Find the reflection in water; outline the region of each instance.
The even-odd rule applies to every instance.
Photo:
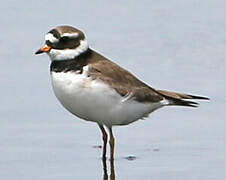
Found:
[[[103,180],[115,180],[115,174],[114,163],[114,159],[110,159],[110,179],[108,179],[109,175],[108,177],[107,161],[106,158],[102,158],[103,168],[104,173],[103,178]]]

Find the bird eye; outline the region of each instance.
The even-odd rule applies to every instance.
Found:
[[[69,37],[65,36],[64,36],[60,38],[60,41],[68,41],[69,39]]]
[[[53,45],[52,44],[48,39],[45,43],[49,46]]]

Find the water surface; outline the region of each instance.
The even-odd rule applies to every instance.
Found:
[[[34,52],[44,43],[44,33],[59,24],[70,24],[85,31],[91,47],[97,50],[132,72],[144,81],[157,89],[166,89],[208,96],[212,99],[209,103],[203,101],[198,109],[171,107],[157,111],[144,121],[139,121],[129,126],[113,128],[116,139],[116,158],[114,162],[115,179],[119,180],[158,179],[173,179],[224,179],[226,175],[226,117],[224,112],[226,104],[226,85],[225,80],[226,58],[226,10],[226,2],[222,0],[189,0],[181,1],[177,0],[167,1],[108,1],[104,0],[90,1],[20,1],[10,0],[1,2],[0,13],[1,26],[0,41],[1,56],[0,65],[1,102],[0,109],[1,118],[0,123],[0,179],[9,180],[23,180],[100,179],[104,178],[104,171],[101,157],[101,149],[92,147],[102,145],[101,134],[96,124],[83,121],[75,117],[62,108],[52,92],[49,76],[49,60],[47,56],[35,56]],[[108,174],[110,174],[110,162],[107,160]]]

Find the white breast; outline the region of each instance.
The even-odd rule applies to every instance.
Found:
[[[113,89],[99,80],[93,80],[87,76],[88,66],[84,66],[82,74],[77,74],[74,72],[52,72],[51,74],[53,89],[57,97],[63,106],[72,113],[77,116],[83,119],[96,122],[107,126],[118,125],[123,125],[128,124],[137,120],[145,116],[151,112],[163,106],[163,103],[141,103],[136,101],[131,98],[126,97],[122,97]]]

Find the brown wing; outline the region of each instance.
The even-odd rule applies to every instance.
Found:
[[[89,64],[90,70],[90,76],[95,79],[99,79],[109,84],[109,86],[116,90],[120,94],[123,96],[132,95],[137,101],[142,102],[158,102],[164,99],[170,100],[168,105],[175,105],[184,106],[197,107],[198,103],[191,101],[186,101],[182,99],[201,99],[208,100],[208,98],[204,97],[174,92],[162,90],[156,90],[147,85],[138,79],[133,75],[129,72],[97,53],[93,52],[92,56],[94,60],[90,60]]]
[[[141,102],[158,102],[165,98],[161,95],[159,94],[153,89],[141,81],[139,80],[133,75],[129,72],[112,62],[100,56],[99,58],[103,58],[105,59],[104,60],[100,60],[92,63],[89,65],[90,69],[90,76],[96,79],[99,79],[109,84],[110,87],[114,88],[117,92],[123,96],[130,94],[137,100]]]
[[[157,90],[159,93],[165,96],[166,96],[179,99],[196,99],[205,100],[209,100],[209,98],[201,96],[197,96],[188,94],[180,93],[170,91],[162,90]]]

